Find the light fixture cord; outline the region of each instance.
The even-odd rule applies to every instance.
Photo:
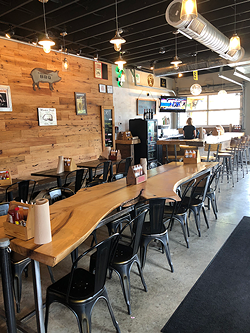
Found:
[[[234,32],[236,35],[236,0],[234,0]]]
[[[118,33],[118,19],[117,6],[117,0],[116,0],[115,4],[116,10],[116,30]]]
[[[175,35],[175,55],[177,58],[177,35]]]
[[[45,10],[45,5],[43,1],[43,9],[44,19],[45,33],[46,37],[47,35],[47,30],[46,23]]]

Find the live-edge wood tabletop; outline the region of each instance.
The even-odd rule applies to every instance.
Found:
[[[173,162],[148,171],[148,177],[147,181],[137,185],[126,186],[126,178],[117,181],[79,190],[75,195],[61,201],[57,202],[50,207],[51,222],[52,230],[52,242],[42,245],[36,245],[33,240],[25,241],[15,238],[11,238],[11,248],[15,251],[47,265],[54,266],[68,255],[88,237],[102,219],[122,203],[139,195],[140,191],[143,190],[142,196],[147,199],[154,197],[171,197],[180,200],[176,193],[176,188],[181,184],[203,173],[207,172],[218,163],[207,163],[189,164],[185,165],[181,162]],[[0,238],[7,237],[4,232],[2,222],[6,217],[0,217]]]

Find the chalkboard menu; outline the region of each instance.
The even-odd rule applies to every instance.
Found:
[[[155,100],[151,100],[137,99],[137,114],[140,115],[144,115],[144,113],[154,112],[152,113],[155,114],[156,114],[156,102]]]
[[[115,148],[115,127],[114,112],[114,108],[112,107],[101,107],[101,111],[102,129],[102,140],[103,150],[106,146],[107,147]]]

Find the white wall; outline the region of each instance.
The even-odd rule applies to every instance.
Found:
[[[117,78],[115,71],[116,66],[113,66],[113,102],[115,113],[115,125],[119,127],[119,131],[124,131],[129,130],[129,119],[138,118],[142,118],[142,116],[138,116],[136,113],[137,98],[146,99],[152,99],[156,100],[156,115],[154,115],[154,118],[158,119],[158,124],[162,124],[162,119],[166,114],[159,113],[159,99],[161,95],[173,95],[173,92],[170,91],[174,89],[175,83],[173,79],[167,78],[167,85],[166,89],[160,87],[160,78],[155,78],[153,87],[148,87],[147,79],[148,73],[136,71],[136,73],[140,74],[140,82],[136,87],[133,81],[133,77],[129,69],[125,69],[126,77],[126,81],[122,87],[118,87],[116,78]]]

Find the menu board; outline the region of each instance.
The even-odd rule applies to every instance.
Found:
[[[112,107],[101,107],[101,111],[102,129],[102,137],[103,151],[105,147],[108,147],[115,148],[115,127],[114,112],[114,108]]]

